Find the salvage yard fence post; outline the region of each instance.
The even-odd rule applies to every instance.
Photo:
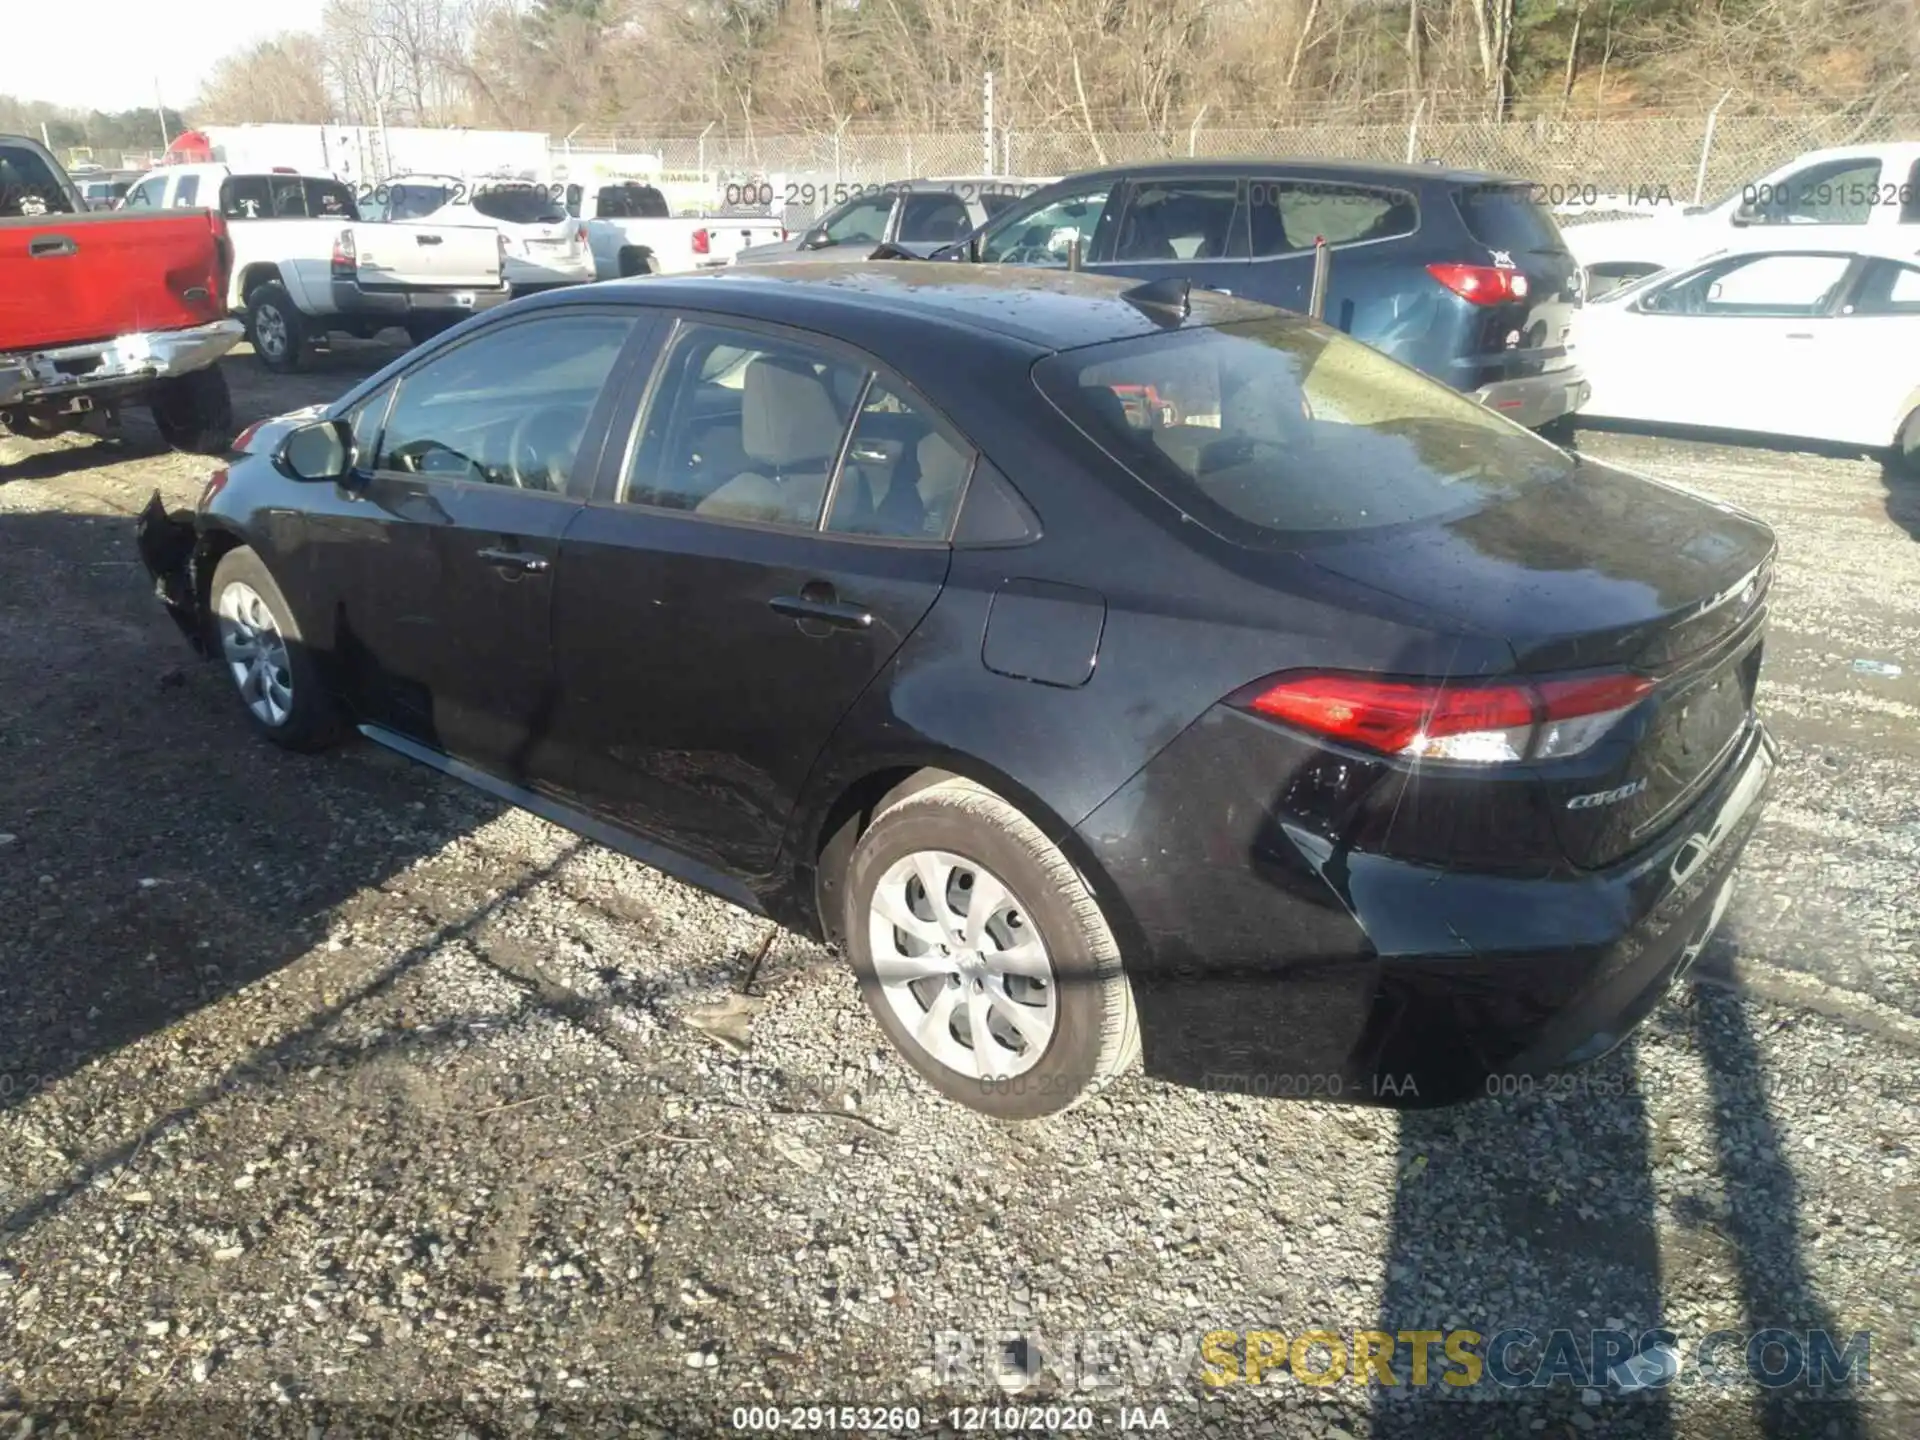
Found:
[[[1719,112],[1734,92],[1730,89],[1725,92],[1708,113],[1700,156],[1696,173],[1692,204],[1697,205],[1703,204],[1704,190]]]

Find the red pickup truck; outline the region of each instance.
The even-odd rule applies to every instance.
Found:
[[[38,439],[80,427],[92,413],[144,402],[169,445],[203,453],[223,453],[233,437],[232,409],[226,383],[215,362],[241,338],[244,329],[226,313],[232,251],[223,218],[207,210],[90,212],[62,167],[43,146],[23,137],[0,134],[0,430]]]

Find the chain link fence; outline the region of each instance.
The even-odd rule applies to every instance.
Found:
[[[1429,161],[1514,175],[1577,199],[1597,195],[1607,205],[1707,203],[1807,150],[1845,144],[1920,139],[1920,110],[1897,113],[1674,115],[1620,119],[1445,120],[1379,124],[1320,121],[1295,125],[1196,125],[1178,136],[1144,130],[1004,127],[992,132],[990,160],[986,130],[915,133],[847,127],[837,132],[653,137],[625,133],[569,138],[564,147],[568,158],[611,152],[656,154],[667,169],[725,176],[771,178],[852,184],[935,176],[1054,177],[1097,166],[1192,156],[1320,157],[1389,161]],[[790,225],[828,207],[829,201],[790,206]]]

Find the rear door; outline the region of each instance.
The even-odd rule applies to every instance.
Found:
[[[1893,443],[1920,375],[1920,265],[1879,258],[1865,263],[1832,324],[1832,344],[1823,348],[1823,357],[1831,362],[1832,433],[1829,438],[1877,446]]]
[[[809,334],[688,317],[670,338],[628,453],[613,442],[595,500],[565,537],[555,621],[562,711],[557,727],[583,805],[707,865],[746,876],[768,872],[806,776],[837,723],[929,609],[947,576],[950,528],[972,453],[921,399],[857,352]]]
[[[1412,235],[1419,225],[1418,203],[1411,191],[1270,171],[1250,176],[1246,192],[1250,258],[1245,294],[1260,301],[1303,312],[1308,308],[1316,242],[1323,238],[1331,248],[1325,317],[1327,322],[1412,364],[1416,361],[1398,341],[1405,330],[1420,334],[1430,322],[1432,300],[1420,286],[1409,284],[1405,257],[1383,243]],[[1391,267],[1384,284],[1380,279],[1383,266]]]
[[[564,779],[549,733],[557,702],[549,628],[563,533],[580,510],[579,479],[594,466],[624,368],[643,332],[640,311],[569,308],[494,324],[450,347],[438,348],[352,412],[358,464],[352,482],[313,502],[307,580],[310,613],[323,617],[360,713],[418,743],[529,787],[556,789]]]
[[[1102,247],[1088,257],[1091,270],[1140,278],[1142,282],[1182,276],[1195,285],[1231,293],[1242,284],[1249,256],[1242,208],[1247,186],[1235,176],[1212,173],[1191,176],[1168,176],[1132,181],[1122,189],[1119,215],[1104,231]]]

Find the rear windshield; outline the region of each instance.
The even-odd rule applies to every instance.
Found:
[[[233,219],[304,218],[336,218],[352,221],[360,218],[353,190],[343,183],[332,179],[278,174],[229,175],[222,182],[218,199],[223,216]]]
[[[28,149],[0,144],[0,217],[34,216],[69,212],[70,205],[64,188],[56,175],[39,155]]]
[[[564,207],[547,190],[531,187],[484,189],[476,192],[472,201],[473,210],[489,219],[515,224],[553,223],[567,219]]]
[[[390,221],[416,220],[425,218],[437,212],[452,199],[453,191],[450,185],[403,183],[389,187],[386,219]]]
[[[604,186],[597,195],[597,211],[600,218],[667,218],[670,212],[665,196],[655,187],[639,185]]]
[[[1491,249],[1519,252],[1565,251],[1565,242],[1550,211],[1533,197],[1530,186],[1471,186],[1456,192],[1454,198],[1465,225],[1474,238]]]
[[[1060,353],[1038,364],[1034,378],[1049,400],[1166,500],[1229,539],[1258,547],[1292,546],[1325,536],[1461,518],[1571,473],[1573,462],[1563,451],[1476,403],[1357,342],[1296,319],[1274,319],[1159,335]]]

